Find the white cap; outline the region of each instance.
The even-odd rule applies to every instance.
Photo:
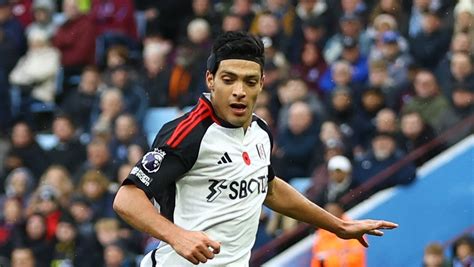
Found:
[[[350,172],[352,169],[351,163],[347,157],[341,156],[338,155],[331,158],[328,163],[328,169],[329,171],[340,170],[344,172]]]

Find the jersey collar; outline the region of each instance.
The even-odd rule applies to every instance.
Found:
[[[212,117],[216,123],[226,128],[241,128],[240,126],[236,126],[228,122],[221,118],[216,114],[210,99],[210,93],[203,93],[200,97],[207,105],[211,111],[212,113]]]

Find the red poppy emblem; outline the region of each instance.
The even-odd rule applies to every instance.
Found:
[[[246,165],[250,165],[251,163],[250,157],[249,156],[247,152],[243,152],[242,155],[244,161]]]

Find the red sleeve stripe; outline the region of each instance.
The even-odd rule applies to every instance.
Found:
[[[170,147],[175,148],[179,145],[190,132],[201,122],[205,119],[210,116],[211,112],[208,110],[203,114],[199,115],[199,116],[196,120],[192,121],[192,124],[187,127],[182,134],[177,137],[177,139],[172,142],[169,143]]]
[[[210,114],[213,121],[219,125],[221,124],[215,115],[214,112],[210,112],[212,113]],[[200,98],[200,102],[201,102],[206,105],[209,110],[211,111],[213,110],[209,103],[208,102],[201,99]]]
[[[172,147],[176,147],[189,133],[195,126],[211,113],[207,106],[204,105],[204,101],[200,100],[198,105],[195,110],[190,113],[186,119],[179,123],[170,138],[168,139],[167,144]]]

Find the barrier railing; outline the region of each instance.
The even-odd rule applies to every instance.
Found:
[[[409,153],[403,158],[384,170],[370,178],[363,184],[341,197],[340,202],[343,205],[356,201],[360,202],[361,198],[365,197],[366,193],[392,175],[407,164],[416,160],[440,145],[448,141],[452,142],[456,142],[460,140],[465,136],[471,134],[474,127],[474,115],[469,116],[445,131],[434,139]],[[314,231],[314,228],[307,224],[303,223],[298,225],[293,229],[277,237],[257,250],[253,251],[250,261],[250,266],[259,266],[274,256]],[[354,191],[361,194],[353,194]],[[315,196],[307,196],[311,198]]]

